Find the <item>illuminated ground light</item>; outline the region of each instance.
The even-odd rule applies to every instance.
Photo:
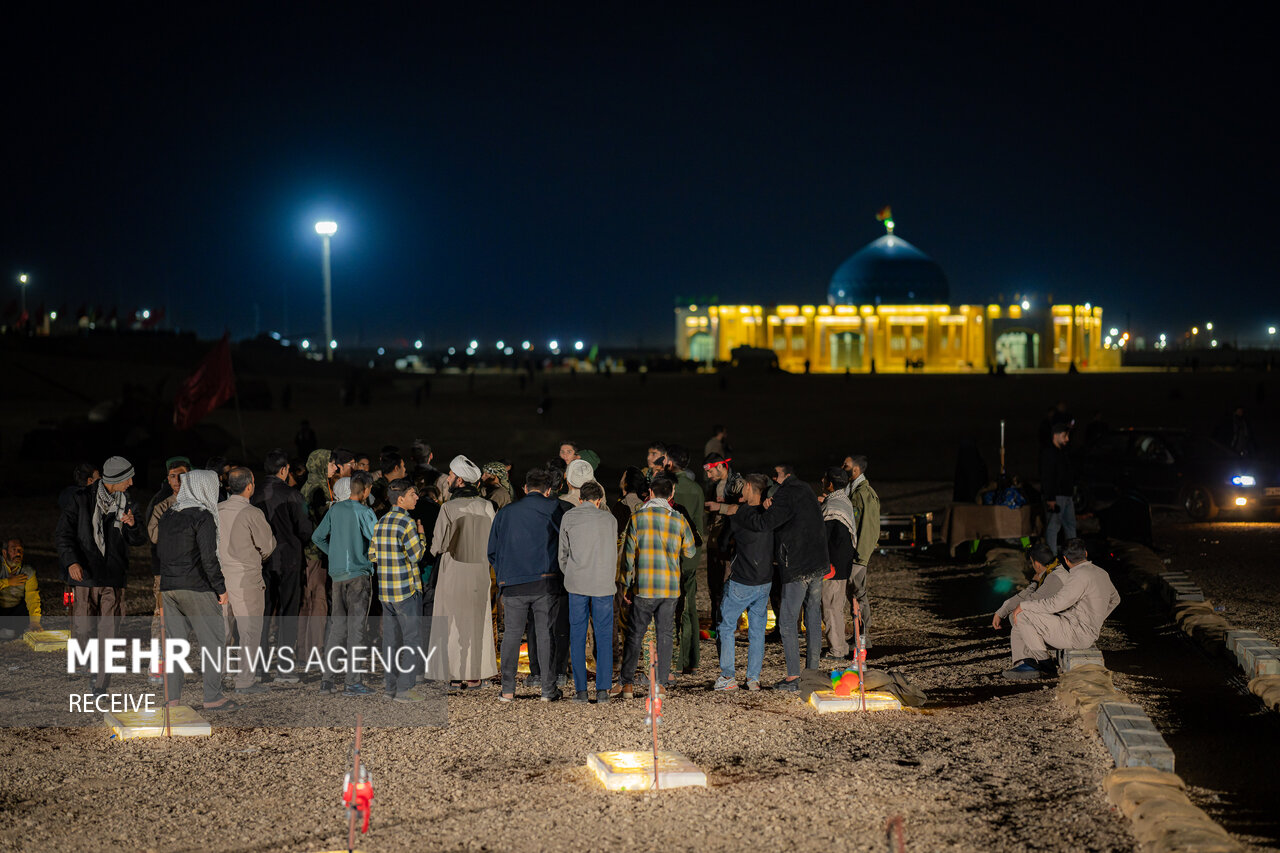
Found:
[[[590,754],[587,759],[587,764],[608,791],[647,791],[653,789],[653,753],[641,751],[612,751]],[[677,753],[660,751],[658,755],[659,787],[663,789],[694,786],[707,787],[706,774],[685,756]]]
[[[832,691],[815,691],[810,696],[808,704],[821,713],[861,711],[862,707],[861,695],[854,693],[847,697],[839,697]],[[902,705],[899,699],[891,693],[876,691],[866,691],[865,698],[867,711],[901,710]]]
[[[140,710],[104,714],[104,720],[116,738],[121,740],[140,738],[156,738],[165,736],[165,716],[162,708],[151,711]],[[206,721],[190,706],[181,705],[170,709],[169,716],[169,726],[172,736],[179,737],[209,736],[211,732],[210,724]]]
[[[39,652],[48,652],[65,651],[71,632],[64,629],[53,630],[31,631],[24,633],[22,639],[32,650]]]
[[[1244,497],[1237,497],[1235,500],[1235,505],[1238,507],[1243,507],[1247,505],[1248,499]]]

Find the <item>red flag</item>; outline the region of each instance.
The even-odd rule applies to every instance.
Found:
[[[212,349],[180,387],[175,401],[174,422],[178,430],[186,430],[220,406],[235,394],[235,382],[229,346],[229,332]]]
[[[883,222],[887,220],[892,220],[893,217],[890,206],[885,206],[877,213],[876,217],[877,221]]]

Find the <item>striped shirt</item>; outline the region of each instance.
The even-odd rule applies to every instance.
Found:
[[[418,564],[426,552],[426,547],[418,533],[416,523],[404,509],[393,506],[375,525],[368,552],[369,559],[375,564],[379,599],[385,603],[399,603],[422,589],[421,575]]]
[[[680,512],[672,508],[665,500],[653,499],[634,512],[627,527],[624,545],[624,581],[629,588],[634,583],[637,596],[647,598],[677,598],[680,593],[680,556],[693,557],[696,552],[694,536],[690,524]]]

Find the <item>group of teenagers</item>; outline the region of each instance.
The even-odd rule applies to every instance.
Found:
[[[733,473],[722,426],[704,452],[700,483],[683,447],[651,443],[645,465],[623,470],[619,498],[611,503],[596,475],[600,458],[571,441],[561,442],[557,458],[526,472],[521,488],[513,488],[505,459],[479,466],[461,454],[436,471],[429,445],[415,440],[408,459],[386,446],[372,471],[370,457],[341,449],[311,451],[302,482],[283,449],[267,453],[262,474],[215,459],[199,470],[183,457],[168,459],[166,483],[142,512],[127,498],[134,471],[128,460],[112,456],[90,480],[64,495],[56,537],[64,579],[73,589],[72,632],[83,643],[119,636],[129,547],[152,543],[155,598],[152,636],[195,637],[203,649],[237,649],[235,656],[203,656],[203,709],[223,712],[240,706],[224,689],[223,675],[232,676],[235,694],[265,693],[271,680],[293,682],[316,673],[322,692],[361,696],[379,693],[400,702],[422,702],[424,679],[467,690],[500,680],[499,702],[514,701],[523,640],[530,668],[522,686],[544,701],[557,701],[572,678],[573,701],[590,702],[589,671],[594,668],[595,701],[631,697],[649,627],[656,637],[659,689],[699,667],[698,571],[705,563],[712,608],[711,636],[720,645],[718,691],[737,690],[735,656],[740,620],[747,616],[746,689],[760,690],[767,610],[772,599],[788,673],[774,688],[798,691],[800,619],[807,637],[806,667],[818,667],[825,622],[829,658],[842,662],[852,656],[847,629],[850,611],[863,632],[869,620],[865,570],[879,537],[880,501],[866,479],[866,458],[853,456],[823,473],[818,494],[787,465],[743,476]],[[398,665],[374,673],[357,665],[375,647]],[[166,685],[169,702],[181,702],[182,671],[170,666]],[[92,673],[90,687],[106,693],[110,674]]]

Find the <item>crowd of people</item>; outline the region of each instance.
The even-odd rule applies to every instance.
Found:
[[[416,439],[405,457],[391,445],[374,457],[342,448],[311,450],[301,467],[281,448],[267,453],[260,472],[218,457],[197,468],[184,456],[167,459],[165,483],[142,509],[129,498],[135,471],[122,456],[75,470],[76,483],[62,494],[55,540],[70,599],[72,635],[83,644],[120,637],[130,547],[151,544],[154,602],[151,636],[195,638],[204,651],[203,709],[221,712],[239,707],[237,696],[267,692],[272,682],[318,681],[320,692],[360,696],[380,693],[401,702],[422,702],[421,681],[447,682],[452,689],[474,689],[498,682],[500,703],[515,699],[522,644],[530,666],[521,686],[545,701],[559,700],[571,683],[573,701],[589,702],[592,670],[596,702],[631,697],[650,630],[656,640],[659,689],[698,669],[703,635],[719,642],[717,690],[736,690],[736,638],[747,635],[746,689],[760,690],[768,606],[773,605],[788,672],[775,688],[794,692],[803,666],[818,667],[826,638],[828,660],[846,662],[863,637],[848,637],[849,617],[864,634],[868,625],[867,566],[879,538],[879,499],[866,478],[867,458],[855,455],[823,473],[819,495],[787,465],[743,476],[734,472],[726,428],[717,424],[696,468],[684,446],[652,442],[643,465],[624,468],[613,501],[597,476],[600,456],[570,440],[514,487],[509,460],[479,465],[460,454],[438,471],[430,446]],[[159,660],[150,675],[175,704],[181,701],[182,671]],[[698,576],[705,559],[712,609],[711,629],[703,631],[697,608]],[[106,693],[112,677],[106,671],[89,674],[92,691]],[[368,649],[381,650],[382,667],[360,667]],[[38,595],[27,618],[39,624]],[[806,636],[806,658],[800,660],[800,632]]]

